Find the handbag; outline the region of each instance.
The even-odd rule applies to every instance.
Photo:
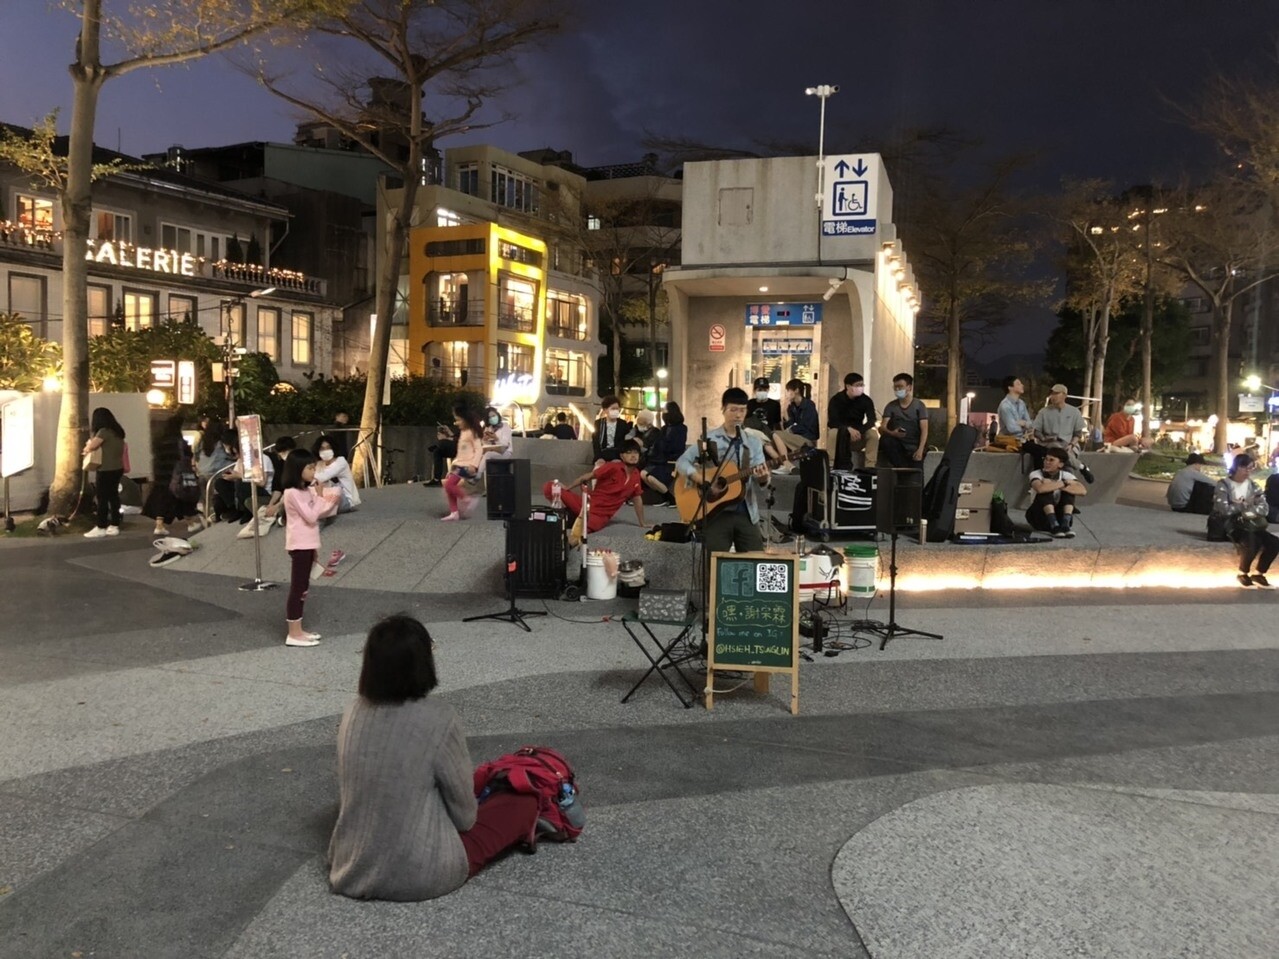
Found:
[[[84,468],[87,470],[96,470],[101,467],[103,460],[103,452],[101,446],[86,454],[84,461]]]

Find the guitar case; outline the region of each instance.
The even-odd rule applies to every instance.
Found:
[[[928,542],[944,542],[953,535],[959,484],[962,480],[978,437],[978,429],[966,424],[956,426],[949,439],[938,467],[924,488],[922,495],[921,513],[928,521]]]

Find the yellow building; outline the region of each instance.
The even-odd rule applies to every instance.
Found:
[[[548,377],[553,383],[559,375],[555,368],[547,372],[544,351],[547,317],[546,242],[491,222],[417,228],[410,232],[408,360],[410,371],[435,376],[483,393],[500,405],[508,403],[539,405],[544,401],[543,386]]]

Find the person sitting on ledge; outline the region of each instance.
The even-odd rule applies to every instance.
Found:
[[[1145,440],[1136,432],[1134,414],[1140,412],[1141,407],[1136,399],[1131,397],[1125,400],[1122,411],[1115,411],[1107,420],[1102,434],[1106,450],[1117,449],[1128,451],[1143,452],[1150,448],[1150,442]]]
[[[567,440],[573,440],[577,439],[577,434],[573,427],[568,421],[568,415],[564,412],[559,412],[556,417],[555,424],[553,428],[553,434],[556,439]]]
[[[1166,491],[1166,498],[1172,511],[1206,515],[1211,514],[1215,483],[1212,478],[1202,472],[1202,467],[1206,461],[1202,454],[1192,452],[1185,458],[1185,466],[1175,474]]]
[[[1032,424],[1034,444],[1023,443],[1023,450],[1029,450],[1037,468],[1041,469],[1046,448],[1058,448],[1065,451],[1068,458],[1062,462],[1069,463],[1089,484],[1095,480],[1093,474],[1078,456],[1081,441],[1087,430],[1083,415],[1079,408],[1067,403],[1068,387],[1059,383],[1052,386],[1046,405],[1038,412]]]
[[[1235,545],[1239,558],[1238,580],[1242,586],[1270,587],[1266,574],[1279,552],[1279,538],[1266,529],[1268,506],[1262,490],[1253,484],[1250,478],[1255,466],[1252,456],[1240,454],[1234,458],[1229,475],[1216,483],[1211,521],[1214,518],[1225,523],[1226,534]],[[1256,558],[1256,572],[1249,573]]]
[[[805,394],[805,383],[796,377],[785,384],[785,393],[787,400],[783,428],[773,434],[773,449],[782,463],[774,472],[787,473],[793,468],[786,462],[794,454],[806,448],[816,447],[819,437],[819,418],[816,406]]]
[[[1019,450],[1031,430],[1032,421],[1024,399],[1024,385],[1017,376],[1008,376],[1004,381],[1006,395],[997,408],[998,430],[993,445],[1004,449]]]
[[[561,488],[560,498],[570,515],[572,526],[569,543],[575,546],[580,542],[582,533],[580,519],[582,500],[572,489],[593,482],[589,496],[587,533],[594,533],[604,528],[625,502],[629,501],[634,507],[638,524],[644,527],[642,484],[646,483],[660,492],[666,492],[666,486],[652,478],[638,466],[642,451],[639,443],[634,440],[626,440],[621,444],[620,461],[603,463]],[[554,503],[554,479],[544,484],[543,493],[548,502]]]
[[[537,825],[538,797],[498,790],[479,805],[474,790],[474,774],[461,721],[452,706],[430,692],[438,686],[430,634],[420,621],[400,614],[375,624],[366,638],[356,700],[346,709],[337,732],[337,773],[340,807],[328,849],[329,881],[333,892],[356,899],[419,901],[440,897],[458,888],[496,858],[529,838]]]
[[[1045,451],[1043,468],[1032,472],[1029,478],[1034,500],[1026,512],[1026,520],[1034,528],[1042,532],[1049,532],[1054,538],[1074,538],[1073,519],[1075,497],[1086,495],[1086,487],[1078,481],[1074,475],[1064,469],[1067,461],[1067,452],[1058,446]]]

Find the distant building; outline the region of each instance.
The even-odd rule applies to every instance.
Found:
[[[213,338],[229,331],[237,344],[268,354],[283,379],[301,383],[305,374],[329,370],[332,326],[337,311],[324,274],[306,272],[278,253],[278,240],[288,234],[292,218],[287,207],[161,166],[111,175],[94,183],[89,248],[88,316],[90,336],[105,334],[113,325],[135,330],[171,320],[196,322]],[[0,302],[6,310],[22,315],[38,334],[54,341],[62,339],[62,216],[60,202],[53,190],[32,186],[30,177],[11,167],[0,166]],[[95,163],[122,156],[95,147]],[[249,294],[269,288],[271,293],[251,299]],[[129,164],[141,164],[137,158],[122,157]]]

